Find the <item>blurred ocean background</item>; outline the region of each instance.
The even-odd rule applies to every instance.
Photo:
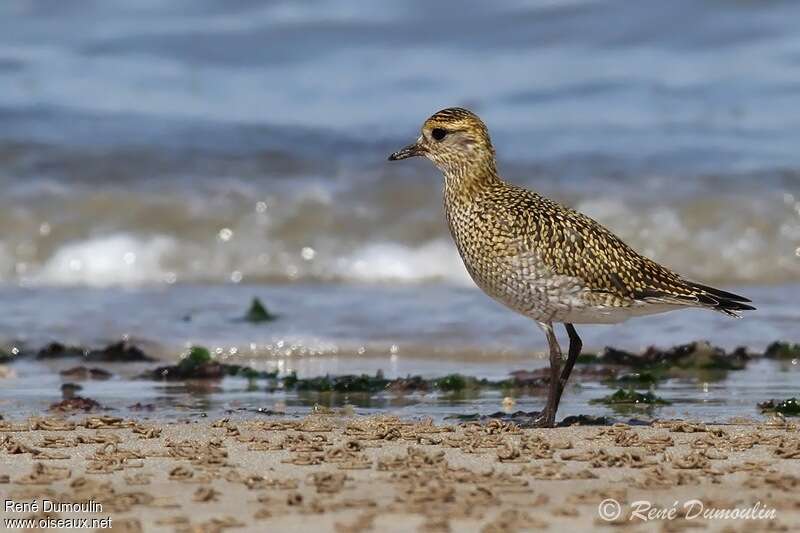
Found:
[[[441,371],[437,361],[482,362],[481,373],[500,375],[546,346],[535,324],[500,307],[472,286],[446,231],[441,205],[441,176],[427,161],[387,164],[386,155],[416,138],[421,121],[440,108],[461,104],[479,113],[491,129],[503,176],[592,215],[647,255],[700,282],[730,288],[751,297],[759,309],[738,322],[710,312],[689,311],[633,321],[620,326],[582,327],[587,348],[662,346],[702,338],[727,347],[743,344],[758,349],[778,338],[797,340],[800,266],[800,3],[794,1],[689,0],[631,2],[578,0],[426,1],[86,0],[4,0],[0,11],[0,344],[36,346],[51,340],[93,345],[126,336],[169,358],[189,343],[206,344],[227,355],[272,359],[278,367],[312,374],[379,367],[389,372]],[[255,295],[281,318],[258,326],[237,321]]]

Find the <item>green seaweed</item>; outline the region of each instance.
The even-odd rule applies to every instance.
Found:
[[[450,374],[440,378],[426,379],[419,376],[410,376],[389,380],[380,371],[374,375],[347,375],[333,376],[329,375],[318,377],[300,379],[293,373],[283,377],[282,382],[285,389],[310,392],[363,392],[372,393],[386,391],[400,393],[411,393],[421,391],[437,390],[448,393],[458,393],[485,388],[508,390],[512,390],[519,387],[514,385],[513,380],[492,381],[458,374]]]
[[[330,392],[334,390],[334,380],[329,376],[300,379],[295,378],[296,380],[293,388],[300,391]]]
[[[237,365],[225,365],[229,375],[233,377],[241,377],[249,380],[266,379],[275,379],[278,375],[277,371],[269,372],[256,370],[250,367]]]
[[[444,420],[455,420],[462,423],[467,422],[480,421],[482,416],[478,413],[471,413],[469,414],[452,414],[444,416]]]
[[[451,374],[438,379],[434,383],[435,387],[442,391],[451,392],[461,391],[467,388],[468,384],[468,378],[459,374]]]
[[[334,383],[334,389],[338,392],[377,392],[385,389],[389,382],[379,371],[375,376],[371,376],[363,374],[356,376],[342,376]]]
[[[292,371],[292,372],[286,375],[282,380],[283,386],[287,389],[292,389],[295,387],[299,380],[297,376],[296,372]]]
[[[788,416],[800,416],[800,403],[795,396],[782,401],[776,402],[775,400],[771,400],[758,404],[759,408],[764,412],[773,412]]]
[[[275,372],[259,371],[248,366],[224,363],[214,359],[211,353],[207,348],[200,346],[192,346],[186,354],[174,365],[161,366],[144,373],[141,377],[146,379],[169,380],[195,380],[222,379],[227,376],[244,378],[252,382],[258,379],[276,379],[279,373]]]
[[[764,356],[768,358],[779,359],[793,359],[800,358],[800,344],[778,341],[770,344],[765,351]]]
[[[372,376],[364,374],[358,375],[351,375],[333,376],[327,375],[322,377],[303,379],[297,379],[295,375],[290,379],[291,387],[287,383],[286,377],[283,381],[286,388],[293,388],[299,391],[332,392],[352,393],[353,392],[376,392],[384,390],[390,381],[385,379],[381,373]]]
[[[278,317],[270,312],[262,303],[259,298],[255,297],[252,301],[250,306],[243,319],[248,322],[257,323],[273,321]]]
[[[194,369],[198,367],[209,363],[213,360],[210,352],[207,348],[200,346],[192,346],[186,356],[179,361],[178,366],[185,371]]]
[[[643,393],[638,392],[632,389],[619,389],[612,394],[599,399],[590,400],[590,403],[596,404],[600,403],[608,405],[641,405],[645,406],[658,405],[669,405],[669,402],[658,397],[650,391]]]
[[[694,357],[678,362],[675,366],[681,369],[704,371],[713,371],[720,370],[724,371],[731,370],[743,370],[746,365],[746,361],[734,358],[724,355],[720,356],[715,354],[704,351],[698,351]]]
[[[576,364],[595,364],[601,362],[596,353],[581,353],[576,360]]]
[[[704,341],[699,341],[682,345],[678,345],[668,349],[661,349],[651,346],[639,355],[633,353],[609,347],[605,348],[598,357],[600,363],[614,365],[626,366],[636,369],[646,368],[651,371],[655,370],[661,372],[684,371],[723,370],[740,370],[744,368],[750,357],[745,349],[739,348],[729,353]]]

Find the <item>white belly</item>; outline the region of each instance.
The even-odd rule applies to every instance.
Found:
[[[666,312],[681,308],[681,306],[661,304],[638,303],[628,307],[591,306],[585,307],[573,307],[567,313],[554,317],[554,321],[567,323],[580,324],[612,324],[622,322],[630,318]]]
[[[621,322],[634,317],[667,312],[682,307],[675,305],[635,302],[627,306],[598,305],[585,301],[586,289],[578,278],[547,275],[507,276],[504,283],[486,283],[484,278],[478,273],[470,271],[475,282],[489,296],[518,313],[540,322],[557,322],[579,324],[612,324]]]

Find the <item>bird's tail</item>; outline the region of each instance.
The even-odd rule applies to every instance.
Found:
[[[750,299],[725,291],[689,281],[688,285],[695,291],[699,303],[705,306],[733,317],[741,317],[741,311],[749,311],[757,309],[747,303],[751,303]]]

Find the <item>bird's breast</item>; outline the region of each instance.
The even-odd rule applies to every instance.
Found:
[[[517,312],[538,320],[552,320],[572,312],[584,305],[583,296],[585,287],[578,278],[554,274],[543,261],[535,239],[536,230],[528,220],[521,220],[512,213],[479,205],[449,205],[445,202],[445,211],[450,231],[468,272],[477,285],[488,295]]]

